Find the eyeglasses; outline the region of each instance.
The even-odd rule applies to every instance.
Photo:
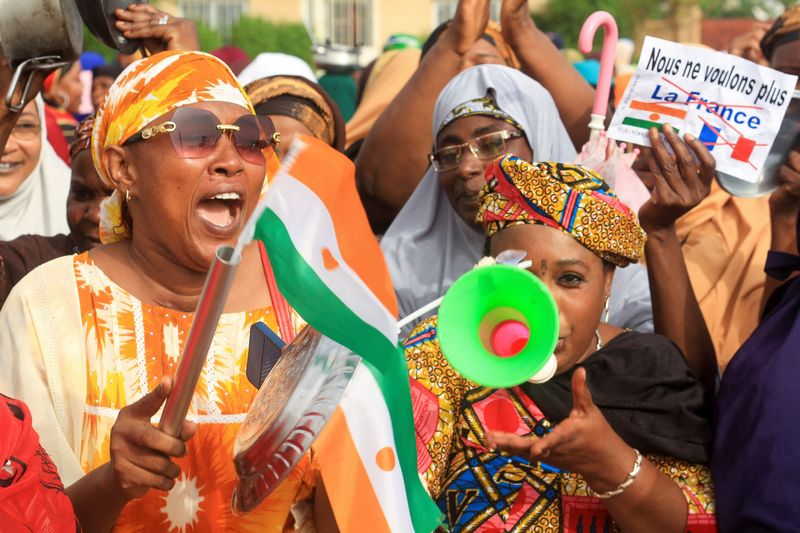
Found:
[[[234,124],[222,124],[216,115],[207,110],[187,107],[177,109],[170,120],[157,125],[145,128],[128,139],[123,146],[150,139],[161,134],[169,134],[173,147],[179,157],[191,159],[207,157],[212,153],[222,135],[229,132],[239,155],[246,161],[254,164],[263,165],[265,161],[263,150],[275,147],[280,141],[280,134],[275,131],[274,125],[268,117],[253,115],[243,115],[236,120]]]
[[[28,122],[16,123],[12,130],[11,135],[16,138],[22,140],[29,140],[34,138],[40,134],[41,130],[41,125],[36,123]]]
[[[496,158],[506,152],[506,141],[524,136],[523,131],[502,130],[477,137],[468,142],[457,145],[444,147],[431,153],[428,157],[435,170],[439,172],[451,170],[458,167],[461,163],[464,147],[468,148],[476,158],[483,160]]]

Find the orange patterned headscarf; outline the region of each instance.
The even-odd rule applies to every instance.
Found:
[[[177,108],[201,102],[213,101],[232,103],[255,113],[243,89],[227,65],[212,55],[194,51],[171,51],[157,54],[141,59],[129,65],[115,81],[97,112],[91,142],[93,160],[100,177],[111,186],[110,177],[102,157],[105,146],[120,145],[153,121]],[[122,216],[123,193],[117,190],[101,205],[100,239],[106,244],[131,237]]]

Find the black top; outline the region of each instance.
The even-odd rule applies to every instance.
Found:
[[[665,336],[632,332],[624,332],[610,341],[598,351],[568,371],[543,384],[525,384],[521,386],[551,422],[558,423],[568,417],[572,407],[571,380],[576,368],[586,368],[588,386],[594,402],[602,412],[616,433],[630,446],[637,448],[643,453],[658,453],[695,463],[708,463],[712,444],[712,407],[703,387],[691,371],[678,347]]]
[[[50,237],[46,237],[38,235],[24,235],[10,241],[0,242],[0,308],[2,307],[12,288],[33,269],[55,258],[79,252],[71,236],[60,234]]]

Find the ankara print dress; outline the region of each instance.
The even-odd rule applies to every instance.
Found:
[[[498,389],[481,388],[461,377],[447,363],[438,344],[435,317],[422,323],[406,340],[405,345],[411,383],[418,451],[418,470],[445,517],[445,527],[452,531],[490,531],[599,533],[618,530],[602,501],[588,495],[586,483],[580,475],[561,471],[540,463],[530,463],[523,458],[492,451],[486,447],[485,436],[489,430],[498,430],[533,437],[545,435],[554,425],[522,388]],[[656,453],[645,453],[648,459],[682,488],[690,511],[687,529],[693,532],[716,531],[713,483],[707,466]],[[613,348],[613,340],[606,345]]]
[[[182,469],[175,486],[170,492],[152,490],[144,497],[128,503],[117,524],[118,531],[282,531],[296,499],[314,483],[308,461],[304,461],[280,487],[254,511],[242,517],[233,517],[231,510],[232,493],[237,481],[233,463],[233,447],[239,428],[257,392],[247,379],[246,372],[250,327],[260,321],[277,330],[276,317],[271,308],[222,315],[188,415],[199,424],[198,432],[189,443],[187,456],[174,460]],[[86,472],[109,461],[109,435],[119,409],[141,397],[175,370],[194,315],[139,302],[110,280],[84,254],[75,258],[75,270],[87,351],[87,375],[86,408],[82,430],[81,462]]]

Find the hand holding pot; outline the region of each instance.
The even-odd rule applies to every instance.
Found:
[[[180,50],[199,50],[200,46],[196,26],[191,20],[173,16],[148,4],[132,4],[126,9],[117,9],[115,13],[117,20],[114,26],[128,39],[142,39],[147,50],[153,54],[165,51]]]

